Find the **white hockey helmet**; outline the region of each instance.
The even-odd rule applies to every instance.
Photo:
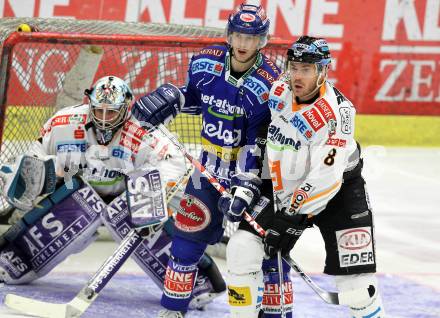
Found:
[[[128,108],[133,98],[133,95],[131,90],[125,81],[115,76],[106,76],[97,80],[91,88],[84,91],[89,100],[90,110],[90,116],[94,125],[98,130],[105,131],[110,131],[115,129],[122,125],[129,115]]]

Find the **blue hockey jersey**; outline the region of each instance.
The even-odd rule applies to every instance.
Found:
[[[229,187],[231,176],[237,172],[237,164],[239,170],[243,172],[251,172],[257,174],[260,169],[259,153],[255,151],[259,131],[266,129],[270,121],[270,111],[268,105],[269,92],[272,84],[280,74],[279,68],[262,53],[258,53],[256,61],[252,67],[239,79],[234,78],[231,73],[230,53],[228,47],[224,46],[211,46],[203,49],[196,55],[192,57],[189,68],[186,86],[182,90],[185,96],[185,104],[182,108],[182,112],[197,115],[202,114],[202,129],[201,133],[203,150],[201,156],[202,164],[214,175],[219,179],[223,186]]]

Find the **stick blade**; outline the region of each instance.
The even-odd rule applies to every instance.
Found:
[[[62,318],[66,317],[66,304],[57,304],[35,300],[30,298],[20,296],[13,294],[7,294],[4,300],[4,304],[10,308],[16,310],[25,314],[39,317],[48,318]]]

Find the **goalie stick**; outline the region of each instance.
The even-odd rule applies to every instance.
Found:
[[[289,255],[284,255],[283,258],[290,266],[312,289],[317,295],[327,303],[338,305],[348,305],[350,304],[364,301],[371,297],[369,289],[356,289],[351,291],[339,292],[333,292],[327,291],[317,285],[301,268]],[[228,192],[210,172],[196,159],[187,151],[182,143],[172,134],[168,130],[163,124],[156,126],[182,153],[191,163],[196,168],[205,176],[210,184],[222,195],[228,194]],[[265,231],[248,212],[244,211],[244,218],[262,238],[265,236]]]
[[[59,304],[35,300],[31,298],[19,296],[14,294],[8,294],[5,296],[4,303],[8,307],[29,315],[51,318],[76,318],[81,316],[97,297],[99,293],[140,244],[142,240],[141,235],[136,232],[133,228],[120,244],[116,250],[105,262],[75,297],[68,303]]]
[[[118,247],[112,255],[108,257],[95,274],[70,302],[60,304],[36,300],[34,299],[13,294],[7,294],[4,300],[4,304],[10,308],[32,316],[48,318],[79,318],[96,299],[101,291],[140,244],[143,240],[142,236],[149,234],[150,229],[157,230],[164,224],[157,224],[157,225],[140,229],[132,229],[122,241]],[[180,187],[189,177],[191,170],[188,170],[167,193],[166,198],[166,202],[168,203]]]

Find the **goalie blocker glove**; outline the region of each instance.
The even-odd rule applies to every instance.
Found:
[[[305,229],[310,226],[309,224],[307,215],[299,214],[290,215],[284,212],[285,208],[283,211],[278,211],[275,215],[267,230],[263,241],[265,253],[271,257],[275,257],[278,250],[281,250],[282,255],[288,255],[291,250]]]
[[[262,183],[261,179],[253,175],[247,174],[238,174],[233,177],[231,181],[231,194],[224,195],[219,198],[218,205],[219,210],[224,214],[229,221],[234,222],[238,222],[242,220],[242,215],[245,211],[251,209],[256,204],[260,197],[261,193],[259,188]]]
[[[143,126],[147,128],[151,128],[151,126],[156,126],[160,124],[166,124],[177,116],[185,100],[184,96],[177,87],[171,84],[165,84],[160,86],[155,90],[139,99],[133,104],[132,113],[135,118],[140,121]]]

